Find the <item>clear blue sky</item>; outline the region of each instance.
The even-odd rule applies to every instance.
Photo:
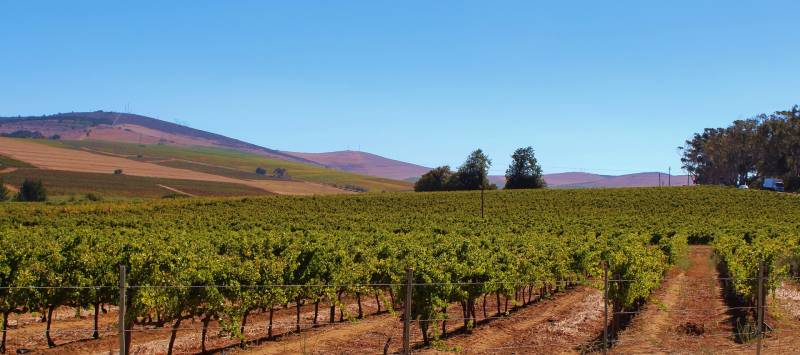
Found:
[[[800,103],[800,1],[427,1],[127,1],[0,1],[0,115],[34,115],[87,110],[125,110],[186,124],[276,149],[313,152],[358,149],[427,166],[458,165],[473,148],[482,147],[495,161],[494,173],[502,173],[514,148],[533,145],[546,172],[581,169],[604,173],[679,168],[678,146],[695,131]]]

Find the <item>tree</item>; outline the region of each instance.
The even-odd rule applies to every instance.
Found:
[[[40,180],[36,180],[26,179],[21,186],[17,198],[20,201],[45,201],[47,198],[47,193],[45,188]]]
[[[546,184],[542,176],[542,170],[535,157],[533,148],[531,146],[517,149],[512,155],[512,162],[506,172],[506,189],[539,188],[544,188]]]
[[[680,148],[683,167],[695,180],[697,184],[712,184],[733,185],[752,184],[770,176],[784,178],[787,191],[793,191],[800,188],[800,107],[794,106],[789,110],[776,112],[770,115],[764,114],[745,120],[737,120],[727,127],[721,128],[707,128],[701,133],[697,133]]]
[[[266,175],[267,171],[263,168],[259,167],[257,167],[255,171],[256,173],[257,174],[262,175]]]
[[[485,155],[481,149],[477,149],[470,154],[462,166],[460,166],[448,185],[454,190],[477,190],[482,188],[486,188],[490,185],[488,179],[488,171],[492,163],[490,159]]]
[[[421,176],[414,186],[414,190],[418,192],[429,191],[439,191],[446,190],[453,174],[449,166],[440,166]]]
[[[273,170],[273,175],[277,178],[286,178],[288,177],[288,173],[286,169],[284,168],[278,167]]]

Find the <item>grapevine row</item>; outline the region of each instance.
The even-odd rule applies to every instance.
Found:
[[[499,191],[486,193],[487,218],[480,218],[476,192],[314,197],[278,197],[231,199],[194,199],[179,201],[110,202],[76,205],[4,205],[0,221],[0,307],[5,321],[12,312],[50,312],[58,306],[93,307],[117,303],[117,264],[128,267],[128,330],[135,324],[171,324],[175,329],[186,319],[217,320],[231,336],[243,337],[241,330],[250,313],[292,303],[298,305],[321,302],[341,311],[343,297],[377,297],[389,308],[405,303],[399,288],[406,268],[414,268],[413,318],[419,320],[425,341],[436,335],[430,325],[445,316],[440,309],[453,302],[462,302],[465,319],[474,318],[474,305],[480,296],[495,294],[508,297],[525,288],[549,292],[563,280],[576,283],[598,278],[605,262],[613,278],[626,281],[612,283],[609,294],[617,311],[639,305],[660,283],[665,271],[685,254],[687,240],[700,240],[725,233],[732,235],[768,230],[780,235],[796,236],[798,207],[792,199],[773,194],[716,188],[562,191]],[[749,207],[783,211],[781,223],[751,214]]]

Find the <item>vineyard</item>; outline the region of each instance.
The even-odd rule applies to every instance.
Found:
[[[241,198],[191,199],[51,205],[6,203],[0,206],[0,310],[3,315],[2,351],[9,350],[15,333],[8,320],[25,315],[45,316],[45,346],[59,347],[51,336],[53,313],[64,307],[93,310],[95,324],[89,338],[114,337],[100,332],[96,314],[119,304],[119,265],[126,266],[125,330],[128,350],[136,345],[137,330],[162,329],[169,339],[167,351],[171,353],[180,324],[200,322],[202,350],[212,321],[226,337],[246,342],[253,319],[263,320],[263,335],[273,340],[273,315],[295,306],[294,326],[297,333],[306,328],[300,312],[313,304],[315,326],[320,318],[333,324],[336,318],[355,321],[366,317],[367,303],[395,319],[404,318],[402,307],[410,302],[410,317],[420,338],[419,350],[437,343],[447,330],[461,324],[466,331],[480,326],[479,318],[486,318],[487,300],[497,308],[529,304],[534,295],[542,299],[574,287],[603,287],[604,267],[613,281],[607,287],[611,310],[615,315],[638,310],[659,287],[670,270],[685,261],[689,244],[710,244],[731,281],[729,292],[744,304],[756,305],[759,266],[769,274],[765,292],[777,289],[783,279],[800,276],[800,201],[794,195],[711,187],[588,190],[491,191],[485,194],[485,213],[482,219],[479,192],[393,193],[314,197],[273,196]],[[411,270],[413,288],[410,301],[405,295],[407,270]],[[456,304],[459,317],[446,310]],[[612,330],[624,326],[614,317]]]

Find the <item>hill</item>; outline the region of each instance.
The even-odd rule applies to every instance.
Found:
[[[365,152],[347,150],[343,151],[320,153],[283,152],[283,153],[306,160],[314,162],[324,166],[354,173],[400,180],[405,180],[414,177],[419,177],[432,169],[418,165],[391,159]]]
[[[107,177],[105,184],[119,183],[121,192],[112,195],[124,196],[131,187],[130,183],[138,181],[148,185],[163,185],[163,190],[176,191],[171,186],[179,183],[172,180],[220,183],[226,185],[204,184],[208,187],[238,185],[242,195],[250,195],[254,188],[265,193],[292,194],[319,194],[340,193],[347,192],[332,185],[300,180],[269,178],[262,177],[254,173],[252,177],[234,174],[246,172],[232,168],[218,165],[216,170],[198,168],[199,162],[189,160],[179,161],[185,164],[174,166],[175,160],[165,155],[158,157],[139,154],[135,157],[94,149],[71,149],[63,145],[70,143],[26,139],[0,138],[0,154],[14,161],[20,161],[39,169],[19,169],[10,172],[11,182],[15,176],[20,179],[27,177],[40,178],[44,177],[51,182],[50,187],[56,191],[66,190],[63,185],[74,185],[75,181],[50,179],[50,175],[57,175],[63,172],[81,173],[86,175],[69,175],[74,179],[97,181],[103,176]],[[130,180],[129,176],[166,179],[164,184],[159,180]],[[214,189],[207,190],[203,195],[231,195]],[[85,193],[96,192],[92,185],[84,185],[86,189]],[[229,191],[238,189],[224,189]]]
[[[107,197],[157,197],[158,193],[169,194],[171,187],[191,185],[191,195],[222,196],[272,193],[297,195],[343,193],[354,191],[401,191],[410,189],[410,183],[348,173],[303,163],[280,160],[255,154],[214,147],[185,147],[162,144],[146,145],[89,140],[71,141],[63,140],[0,138],[0,178],[6,178],[7,182],[16,183],[25,178],[34,178],[46,180],[50,188],[59,195],[97,193],[97,186],[102,185]],[[288,175],[279,179],[270,174],[277,168],[285,169]],[[256,174],[255,170],[260,167],[270,173],[263,175]],[[137,195],[134,191],[149,191],[143,195]],[[123,173],[118,175],[113,172],[119,169]]]
[[[264,147],[178,124],[140,115],[112,112],[97,111],[65,113],[45,116],[13,117],[0,117],[0,134],[21,133],[25,135],[44,137],[59,136],[59,141],[43,141],[58,147],[116,156],[127,159],[156,161],[158,165],[244,180],[259,179],[253,172],[259,166],[270,172],[276,168],[289,169],[293,180],[332,186],[346,190],[391,191],[411,190],[411,182],[431,169],[430,168],[365,152],[351,150],[319,153],[289,152]],[[636,187],[659,186],[658,173],[650,172],[616,176],[576,172],[545,174],[545,179],[550,187],[561,188]],[[672,176],[673,185],[686,185],[686,176]],[[490,176],[491,182],[503,187],[505,181],[504,176]],[[70,172],[98,172],[82,170],[81,166],[73,164]],[[667,185],[668,177],[662,173],[662,184]],[[160,175],[151,177],[169,178]],[[292,188],[287,191],[298,191]]]
[[[252,192],[289,194],[345,193],[355,191],[402,191],[411,189],[411,183],[346,172],[301,157],[216,134],[140,115],[98,111],[38,116],[0,118],[0,134],[14,136],[51,139],[17,139],[5,138],[0,147],[0,165],[20,167],[19,163],[3,164],[4,160],[23,163],[37,169],[23,169],[9,176],[11,182],[27,177],[40,177],[46,175],[43,171],[71,172],[71,178],[84,174],[101,174],[81,176],[85,181],[97,181],[105,174],[110,174],[120,168],[125,175],[158,179],[213,182],[200,185],[206,188],[215,188],[197,192],[203,195],[230,195],[236,192]],[[120,190],[106,189],[116,196],[131,195],[127,190],[135,181],[153,187],[157,180],[127,179],[129,183],[119,184]],[[55,191],[83,192],[80,188],[62,188],[66,180],[55,179]],[[288,174],[279,178],[270,177],[275,169],[284,169]],[[159,186],[181,185],[176,181],[166,181],[170,184],[155,184]],[[89,185],[76,184],[88,192],[92,192]],[[268,174],[255,174],[256,168],[264,169]],[[104,182],[104,186],[113,186],[112,182]],[[124,178],[114,177],[117,183]]]
[[[616,176],[579,173],[583,175],[570,175],[576,173],[560,174],[554,174],[549,176],[545,176],[546,181],[554,183],[550,186],[564,188],[593,188],[616,187],[642,187],[665,186],[669,185],[674,186],[687,186],[687,175],[676,175],[670,176],[666,174],[655,172],[644,172]]]
[[[671,186],[687,186],[687,175],[674,175],[670,178],[667,174],[660,174],[657,172],[648,172],[619,175],[606,175],[578,172],[567,172],[563,173],[545,174],[544,178],[550,188],[607,188],[630,187],[652,187],[671,184]],[[489,177],[490,181],[502,187],[505,182],[505,176],[494,175]],[[659,185],[659,178],[662,180]]]
[[[284,160],[315,164],[315,163],[271,149],[252,144],[217,134],[153,118],[135,114],[101,111],[93,112],[75,112],[41,116],[15,117],[0,117],[0,133],[11,133],[17,131],[25,131],[38,132],[47,137],[58,135],[63,139],[72,140],[95,140],[143,144],[169,144],[183,146],[202,146],[228,148]]]

